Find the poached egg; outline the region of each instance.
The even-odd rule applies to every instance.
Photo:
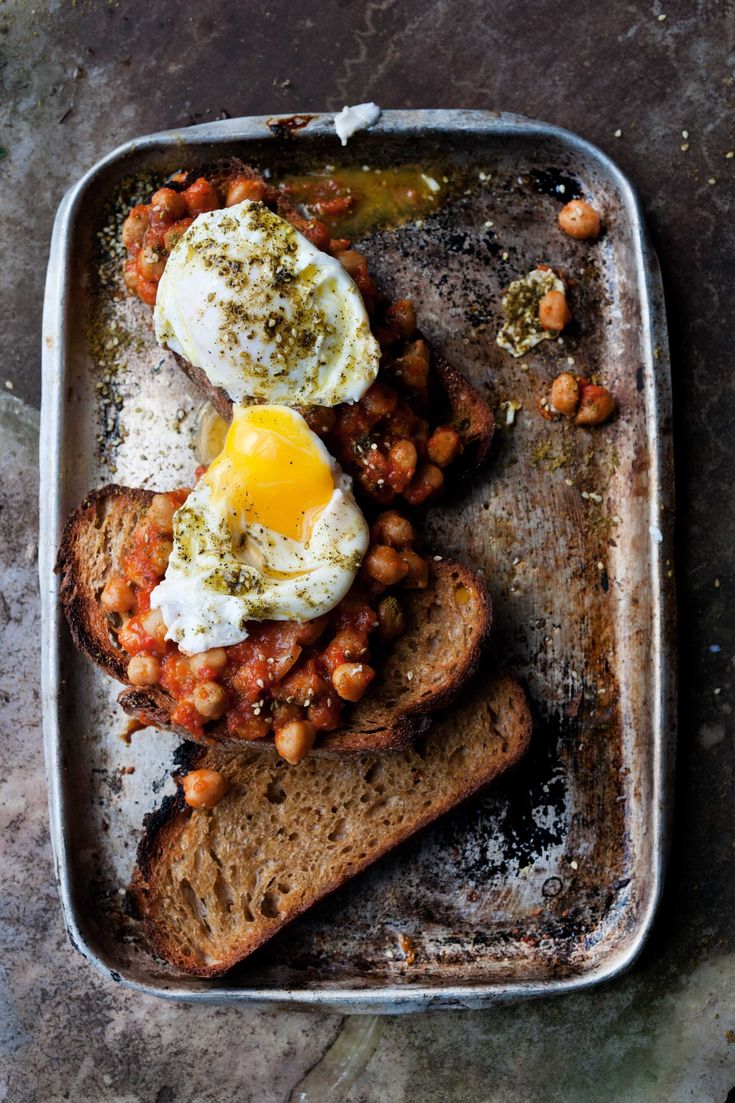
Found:
[[[223,449],[174,516],[173,549],[163,581],[151,592],[151,607],[160,609],[168,635],[186,655],[237,643],[248,636],[247,621],[257,620],[309,621],[329,611],[344,597],[353,582],[369,543],[368,525],[351,492],[351,483],[300,414],[282,405],[236,406]]]
[[[184,233],[171,252],[159,284],[154,315],[157,340],[203,370],[213,384],[224,389],[235,403],[253,397],[273,403],[332,406],[361,399],[377,376],[380,355],[359,290],[338,260],[318,249],[294,227],[259,202],[249,201],[201,214]]]

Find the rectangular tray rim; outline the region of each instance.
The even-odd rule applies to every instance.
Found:
[[[54,223],[45,292],[43,317],[39,552],[42,652],[41,674],[44,742],[54,867],[69,941],[104,975],[140,993],[195,1003],[306,1007],[354,1013],[391,1013],[441,1008],[478,1008],[499,1002],[581,990],[619,975],[634,963],[648,938],[662,893],[670,814],[667,798],[673,767],[675,731],[676,655],[673,630],[674,606],[673,583],[665,577],[664,556],[670,559],[673,524],[673,451],[670,434],[661,430],[671,419],[671,387],[668,342],[658,262],[647,235],[638,198],[630,181],[606,154],[573,132],[516,114],[480,110],[436,109],[417,111],[385,110],[373,131],[386,134],[467,133],[536,136],[555,139],[598,163],[621,191],[635,232],[635,262],[641,290],[642,330],[647,333],[647,428],[653,492],[649,495],[649,524],[664,533],[664,542],[651,544],[651,579],[653,597],[652,765],[650,823],[654,860],[637,923],[620,952],[604,957],[597,965],[577,975],[533,981],[488,982],[469,985],[389,985],[366,988],[344,986],[313,989],[228,987],[202,988],[179,982],[159,986],[122,975],[86,939],[75,907],[70,880],[68,843],[64,830],[66,810],[63,783],[63,740],[60,722],[59,632],[61,620],[54,563],[61,520],[57,490],[61,468],[65,348],[63,301],[69,275],[63,263],[75,213],[89,186],[107,169],[139,150],[176,147],[190,141],[259,139],[279,141],[266,126],[273,116],[248,116],[158,132],[123,143],[94,164],[63,197]],[[306,132],[332,133],[333,114],[313,113]],[[654,348],[659,350],[654,372],[652,360]]]

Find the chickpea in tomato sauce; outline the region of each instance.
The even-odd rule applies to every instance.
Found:
[[[427,585],[428,564],[415,548],[415,534],[411,522],[395,510],[380,514],[371,528],[370,547],[357,579],[347,596],[328,614],[304,623],[266,621],[249,623],[247,638],[235,645],[215,648],[188,657],[166,638],[166,627],[159,611],[150,607],[150,594],[165,573],[174,511],[187,499],[188,488],[170,493],[154,495],[134,530],[121,561],[121,571],[110,578],[100,594],[101,607],[113,618],[118,642],[128,656],[128,681],[139,688],[159,686],[173,698],[171,721],[201,740],[209,723],[223,723],[229,737],[247,741],[273,737],[280,753],[293,764],[306,754],[320,733],[338,728],[345,707],[362,699],[376,674],[375,666],[386,643],[402,632],[404,623],[399,590]]]

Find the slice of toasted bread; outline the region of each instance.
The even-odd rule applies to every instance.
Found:
[[[424,590],[405,591],[406,630],[391,646],[367,695],[347,714],[345,727],[320,738],[316,753],[351,752],[402,747],[429,724],[429,715],[448,702],[474,672],[491,624],[491,603],[486,587],[474,572],[456,562],[431,562],[430,585]],[[74,641],[79,649],[110,675],[127,684],[127,656],[117,642],[114,623],[100,604],[99,596],[109,575],[120,573],[121,557],[135,527],[147,509],[153,492],[111,485],[93,493],[67,518],[56,567],[61,576],[60,595]],[[145,723],[178,732],[183,738],[193,738],[190,732],[172,723],[173,698],[160,686],[146,689],[130,688],[121,693],[120,702],[125,711]],[[223,719],[205,725],[206,743],[235,743]],[[257,747],[272,747],[271,739],[258,740]]]
[[[520,757],[528,745],[532,723],[523,691],[509,676],[496,675],[477,681],[465,702],[440,720],[420,746],[384,756],[363,755],[348,759],[306,760],[295,768],[248,750],[217,748],[195,751],[189,768],[219,770],[229,783],[229,791],[213,809],[191,811],[180,796],[166,798],[158,812],[148,815],[128,898],[155,951],[176,967],[199,976],[218,976],[234,966],[300,914],[417,831],[482,788]]]

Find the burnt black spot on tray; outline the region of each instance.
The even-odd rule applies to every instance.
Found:
[[[267,122],[268,129],[277,137],[284,138],[292,137],[295,132],[306,127],[314,116],[312,115],[294,115],[275,119],[269,119]]]
[[[566,174],[554,167],[533,172],[528,176],[528,180],[533,190],[540,194],[547,195],[557,199],[563,203],[567,203],[572,199],[582,197],[582,188],[580,182],[574,177]]]

